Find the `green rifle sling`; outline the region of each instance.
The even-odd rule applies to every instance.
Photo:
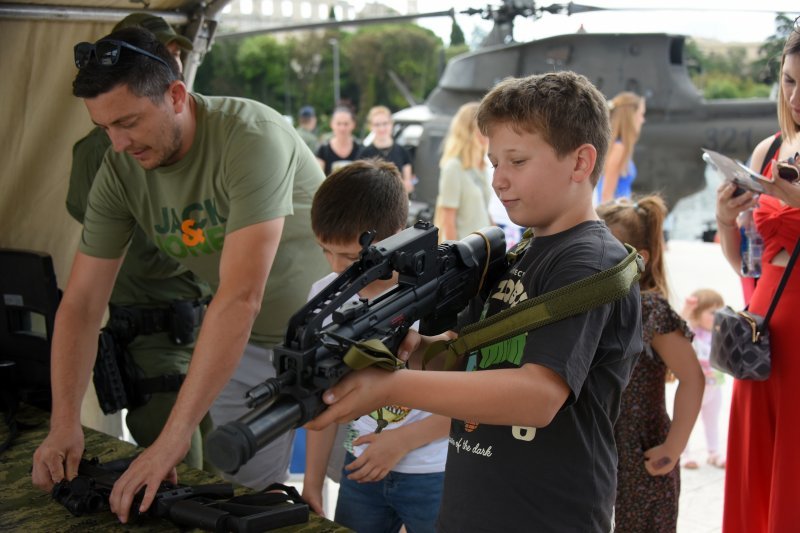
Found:
[[[543,326],[577,314],[583,313],[598,306],[616,301],[627,295],[634,283],[637,283],[644,269],[643,261],[634,248],[626,244],[625,246],[629,253],[620,263],[611,268],[523,302],[494,315],[463,328],[458,338],[447,341],[442,340],[436,341],[428,347],[423,357],[423,369],[435,357],[445,351],[445,370],[453,367],[457,358],[463,355]],[[513,250],[515,256],[521,255],[526,244]]]
[[[385,370],[393,371],[405,368],[405,362],[396,357],[379,339],[370,339],[363,342],[353,343],[344,356],[343,361],[346,365],[355,370],[359,370],[371,366],[376,366]]]

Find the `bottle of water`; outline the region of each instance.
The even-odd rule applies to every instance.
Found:
[[[739,222],[741,237],[740,243],[741,259],[741,275],[747,277],[758,278],[761,274],[761,266],[763,246],[763,241],[761,236],[757,231],[753,216],[753,208],[743,211],[740,215]]]

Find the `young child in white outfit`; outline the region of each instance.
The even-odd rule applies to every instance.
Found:
[[[707,463],[718,468],[725,468],[724,454],[720,453],[719,442],[719,419],[722,403],[722,386],[724,382],[724,374],[710,366],[710,358],[711,340],[715,311],[724,306],[724,300],[718,292],[711,289],[698,289],[687,298],[684,309],[684,317],[694,333],[693,346],[706,378],[706,384],[702,402],[701,413],[704,429],[708,454]],[[683,455],[684,459],[683,466],[688,469],[697,469],[699,465],[692,457],[688,445]]]

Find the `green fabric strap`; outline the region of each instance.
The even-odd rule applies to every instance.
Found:
[[[371,366],[375,366],[385,370],[392,371],[398,370],[406,367],[406,363],[397,357],[378,339],[369,339],[363,342],[351,345],[344,357],[343,361],[346,365],[355,370],[359,370]],[[377,412],[377,425],[375,433],[379,433],[389,424],[383,417],[381,408]]]
[[[583,313],[595,307],[615,301],[625,296],[644,270],[644,263],[634,248],[626,244],[629,254],[616,266],[565,286],[525,301],[512,308],[506,309],[497,314],[465,327],[458,338],[448,341],[436,341],[429,346],[423,357],[423,368],[435,357],[445,351],[445,369],[451,369],[458,357],[498,342],[576,314]]]
[[[376,366],[385,370],[393,371],[405,368],[405,362],[398,358],[378,339],[369,339],[369,340],[351,345],[344,357],[343,361],[346,365],[355,370],[359,370],[371,366]]]

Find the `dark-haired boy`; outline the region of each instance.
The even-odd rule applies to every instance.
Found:
[[[386,429],[377,434],[377,412],[350,422],[344,444],[346,453],[334,521],[357,531],[399,531],[401,526],[418,533],[433,532],[441,498],[447,448],[448,418],[399,405],[379,407],[383,419],[389,422]],[[357,259],[362,248],[358,238],[366,231],[375,230],[374,242],[378,242],[404,229],[408,211],[407,193],[396,164],[375,159],[354,162],[333,172],[320,187],[314,197],[311,210],[312,229],[333,272],[312,286],[311,298]],[[317,513],[323,514],[322,488],[326,470],[336,440],[337,426],[333,423],[320,431],[309,431],[306,458],[303,496]],[[371,299],[396,286],[396,275],[390,279],[374,281],[359,291],[359,297]],[[333,452],[337,459],[344,450],[338,449]]]
[[[626,297],[472,353],[466,365],[471,372],[441,372],[410,370],[388,373],[370,369],[352,373],[324,395],[330,408],[308,426],[314,428],[353,418],[381,404],[397,403],[452,417],[445,487],[438,524],[439,531],[551,531],[610,532],[616,484],[616,454],[613,431],[622,393],[642,344],[638,287],[633,287]],[[591,200],[609,140],[609,129],[605,98],[586,78],[567,71],[502,81],[482,100],[477,117],[481,132],[489,138],[489,156],[494,168],[493,186],[515,224],[531,227],[535,235],[525,253],[498,281],[482,312],[488,316],[616,265],[627,253],[596,215]],[[400,354],[412,352],[412,366],[432,339],[410,333]]]

